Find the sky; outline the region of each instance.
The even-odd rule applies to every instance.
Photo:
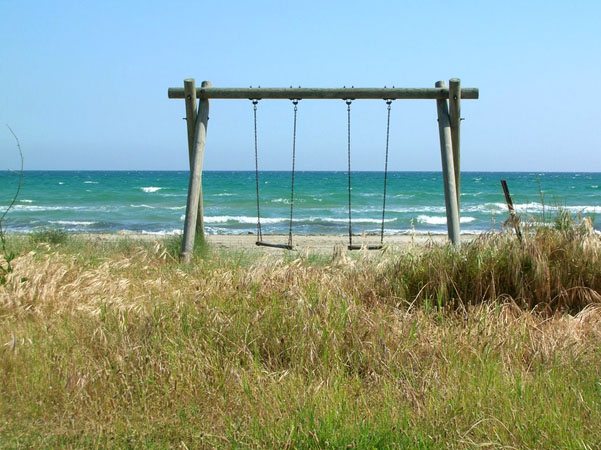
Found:
[[[214,86],[311,87],[433,87],[436,81],[459,77],[463,86],[480,88],[480,99],[462,101],[462,171],[601,171],[601,89],[596,86],[601,80],[601,1],[530,1],[301,1],[126,1],[0,0],[0,170],[19,168],[15,142],[5,124],[9,124],[21,141],[26,170],[187,170],[188,164],[184,100],[167,99],[167,88],[183,86],[183,79],[210,80]],[[298,110],[297,164],[298,170],[346,170],[346,106],[342,100],[303,100]],[[440,170],[441,160],[434,100],[398,100],[391,105],[390,170]],[[211,100],[204,170],[254,170],[252,106],[248,100]],[[382,100],[362,100],[352,104],[352,170],[383,170],[387,108]],[[259,157],[261,170],[290,170],[292,138],[292,106],[288,100],[262,100],[258,109]]]

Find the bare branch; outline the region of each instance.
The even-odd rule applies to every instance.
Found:
[[[11,202],[4,212],[0,217],[0,234],[2,230],[1,224],[7,214],[14,205],[18,197],[22,185],[22,181],[24,164],[24,160],[22,151],[19,140],[17,136],[12,129],[8,124],[5,124],[15,139],[21,162],[21,166],[19,172],[19,176],[18,180],[17,189],[13,198]]]

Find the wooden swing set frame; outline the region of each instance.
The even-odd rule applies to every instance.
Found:
[[[204,238],[204,225],[202,183],[202,171],[209,113],[209,99],[216,99],[384,99],[425,99],[436,100],[447,223],[448,237],[454,245],[460,245],[460,143],[461,99],[479,99],[479,92],[478,88],[462,88],[459,78],[451,78],[447,87],[445,81],[437,81],[434,88],[310,88],[223,88],[213,87],[209,81],[203,81],[200,87],[196,88],[194,79],[184,79],[184,88],[168,88],[169,99],[185,99],[190,172],[182,248],[180,259],[186,263],[190,260],[197,235]]]

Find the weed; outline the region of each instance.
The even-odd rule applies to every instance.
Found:
[[[49,244],[54,245],[66,244],[70,238],[70,234],[66,231],[61,229],[56,229],[52,228],[52,229],[37,230],[30,234],[30,239],[35,243],[45,243]]]

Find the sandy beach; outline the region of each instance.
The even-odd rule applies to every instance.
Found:
[[[348,236],[340,235],[299,235],[293,237],[293,243],[295,250],[300,251],[323,253],[331,252],[336,247],[346,248],[348,244]],[[266,247],[256,245],[256,235],[212,235],[208,237],[208,242],[216,247],[226,248],[230,249],[234,248],[243,249],[261,249],[264,251],[278,252],[280,249]],[[391,249],[404,249],[413,245],[422,246],[428,243],[444,244],[448,240],[446,236],[442,235],[433,235],[429,236],[425,235],[414,236],[404,235],[390,236],[384,239],[384,245]],[[353,238],[353,244],[360,245],[368,245],[379,244],[379,237],[375,236],[368,236],[366,237],[358,236]],[[263,237],[264,241],[272,243],[287,243],[288,237],[284,235],[271,235]],[[465,241],[473,239],[474,235],[467,235],[463,237]]]
[[[348,236],[342,235],[294,235],[293,240],[294,250],[303,252],[316,253],[331,253],[336,246],[345,249],[348,244]],[[282,249],[260,246],[256,246],[256,234],[246,235],[207,235],[208,244],[216,248],[234,250],[255,250],[267,253],[275,253],[282,252]],[[384,240],[385,248],[395,250],[404,250],[411,246],[424,246],[428,244],[443,245],[449,240],[446,235],[396,235],[392,236],[386,236]],[[82,233],[77,235],[94,240],[105,240],[110,241],[124,238],[149,241],[162,239],[164,237],[151,234],[134,233],[124,231],[116,233]],[[379,236],[355,236],[352,244],[361,245],[379,244]],[[286,244],[288,240],[288,235],[264,235],[263,241],[278,244]],[[478,235],[464,234],[461,242],[468,242],[474,239]]]

